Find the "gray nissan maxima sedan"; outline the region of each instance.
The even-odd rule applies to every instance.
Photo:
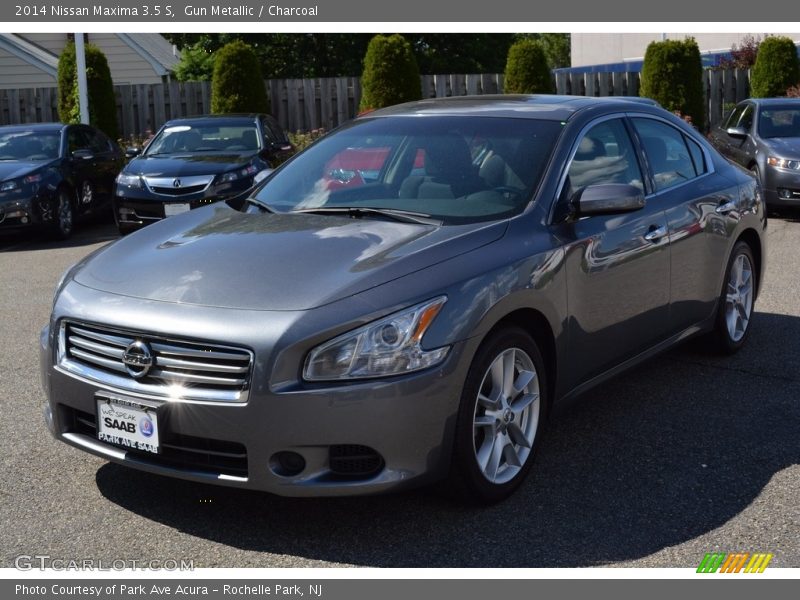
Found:
[[[763,98],[745,100],[737,105],[722,125],[711,132],[710,138],[713,145],[727,158],[752,171],[762,184],[765,201],[770,208],[800,207],[800,98]]]
[[[724,353],[744,345],[765,266],[765,212],[758,181],[721,157],[697,131],[661,108],[619,99],[511,95],[422,101],[377,111],[340,127],[271,173],[239,211],[219,202],[161,221],[91,254],[65,274],[56,291],[51,319],[41,336],[41,368],[47,397],[46,422],[57,439],[103,458],[153,473],[297,497],[376,493],[443,480],[469,500],[492,503],[512,494],[529,472],[552,406],[693,335],[707,334]]]

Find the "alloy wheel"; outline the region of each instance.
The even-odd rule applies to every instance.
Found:
[[[81,202],[84,204],[90,204],[93,199],[93,189],[91,183],[88,181],[84,181],[82,185],[81,192]]]
[[[745,254],[740,254],[735,258],[731,267],[727,287],[725,306],[725,319],[728,333],[732,341],[737,342],[743,338],[749,324],[753,306],[753,270],[749,257]]]
[[[500,484],[508,482],[518,474],[530,456],[537,430],[540,413],[540,399],[539,380],[533,361],[526,352],[518,348],[507,348],[493,360],[483,377],[476,400],[473,421],[473,447],[475,460],[482,475],[491,483]]]

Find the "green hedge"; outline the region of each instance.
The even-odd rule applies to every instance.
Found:
[[[691,117],[692,122],[698,129],[703,130],[705,126],[705,111],[703,95],[703,72],[699,49],[693,37],[682,40],[668,40],[649,43],[646,51],[641,76],[640,96],[652,98],[660,103],[665,109]]]
[[[751,91],[751,97],[764,97],[785,96],[788,88],[798,83],[799,68],[797,50],[793,41],[786,37],[768,37],[760,44],[754,66],[752,67],[750,83]]]
[[[364,61],[364,70],[361,79],[362,93],[360,104],[361,111],[381,108],[397,104],[421,99],[422,95],[419,69],[410,44],[402,35],[396,34],[390,36],[376,35],[369,41]]]
[[[116,111],[116,102],[111,75],[106,57],[97,46],[89,43],[84,45],[85,53],[86,72],[90,123],[105,133],[112,139],[118,139],[118,127]],[[60,55],[58,65],[58,112],[60,120],[65,123],[80,123],[80,113],[78,93],[76,52],[74,42],[69,42]]]
[[[216,114],[229,113],[270,112],[270,106],[258,57],[251,46],[238,39],[220,48],[215,54],[211,88],[211,111]]]
[[[551,73],[548,64],[547,57],[544,47],[538,40],[524,39],[513,44],[509,49],[504,77],[504,93],[518,93],[522,94],[543,93],[550,93],[554,92]]]

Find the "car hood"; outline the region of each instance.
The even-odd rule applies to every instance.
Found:
[[[765,145],[780,156],[782,158],[789,158],[796,159],[800,158],[800,138],[796,137],[783,137],[781,138],[771,138],[763,139]]]
[[[23,176],[30,172],[38,169],[48,163],[44,162],[10,161],[0,161],[0,181],[4,181],[18,178]]]
[[[159,156],[141,156],[134,159],[124,169],[125,174],[134,175],[176,177],[217,174],[225,172],[246,164],[256,155],[252,152],[239,154],[179,154]]]
[[[87,262],[73,278],[79,284],[105,292],[158,301],[255,310],[306,310],[342,299],[490,243],[504,234],[506,221],[442,227],[367,218],[359,219],[308,214],[249,214],[235,211],[223,203],[217,203],[157,222],[116,242]]]

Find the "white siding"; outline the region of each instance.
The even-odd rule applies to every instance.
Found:
[[[91,33],[88,40],[99,47],[107,57],[114,84],[131,84],[160,83],[161,79],[156,73],[151,64],[139,55],[135,50],[131,48],[116,35],[112,33]]]
[[[56,56],[60,55],[67,41],[67,33],[43,33],[21,33],[17,35],[41,47]]]
[[[648,44],[661,39],[661,33],[572,33],[571,38],[571,66],[576,67],[621,62],[627,60],[643,58]],[[667,39],[683,39],[688,36],[695,37],[701,52],[729,50],[733,44],[740,44],[743,38],[748,35],[760,36],[763,40],[764,34],[732,33],[689,33],[666,33]],[[770,35],[789,37],[797,42],[800,41],[800,33],[771,33]]]
[[[2,77],[0,77],[0,89],[14,89],[40,87],[52,87],[56,85],[56,79],[43,71],[0,48],[0,73],[2,73]]]

